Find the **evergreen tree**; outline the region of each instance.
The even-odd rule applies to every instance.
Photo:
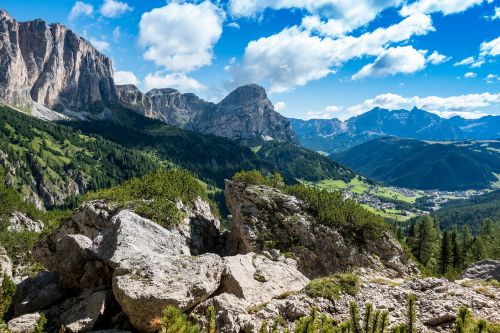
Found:
[[[448,231],[444,231],[443,235],[442,236],[440,256],[440,273],[444,276],[447,272],[448,274],[449,269],[453,262],[453,252],[451,235]]]
[[[431,217],[427,215],[424,215],[416,222],[414,232],[415,236],[413,238],[411,242],[412,251],[417,260],[421,263],[427,268],[432,269],[435,265],[435,260],[436,248],[438,237],[438,231],[435,226],[435,223]]]

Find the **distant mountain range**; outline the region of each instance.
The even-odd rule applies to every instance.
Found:
[[[367,142],[340,153],[330,155],[333,159],[337,160],[358,172],[374,179],[390,185],[419,189],[459,190],[478,189],[490,187],[491,183],[499,179],[494,174],[500,174],[500,141],[474,141],[439,143],[433,143],[409,139],[404,139],[393,137],[384,137]]]
[[[435,141],[446,140],[466,140],[471,139],[478,140],[495,139],[500,138],[500,116],[488,116],[477,119],[465,119],[457,116],[447,119],[426,111],[415,108],[411,110],[390,110],[379,108],[375,108],[370,111],[358,116],[351,118],[344,122],[337,119],[315,119],[309,120],[289,119],[300,143],[307,148],[328,153],[339,152],[368,141],[385,136],[394,136],[422,140],[431,140]]]

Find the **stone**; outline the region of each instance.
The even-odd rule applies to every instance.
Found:
[[[0,282],[4,280],[3,279],[4,274],[11,278],[12,278],[13,274],[13,264],[6,251],[1,245],[0,247],[0,271],[1,273],[0,278]]]
[[[390,276],[409,276],[419,274],[419,271],[396,240],[388,232],[375,240],[367,240],[361,248],[346,241],[337,229],[319,224],[306,211],[306,204],[301,202],[296,198],[286,194],[276,189],[265,186],[246,185],[240,182],[226,181],[225,194],[227,204],[231,213],[230,226],[230,231],[226,245],[226,253],[230,255],[238,253],[243,254],[251,252],[259,253],[272,251],[276,247],[285,250],[297,260],[298,270],[310,278],[351,270],[360,267],[382,272]]]
[[[252,253],[226,257],[223,258],[225,266],[220,291],[232,294],[244,299],[248,302],[253,305],[265,302],[286,292],[297,292],[303,289],[310,280],[297,270],[295,261],[291,260],[287,261],[272,261],[264,256]]]
[[[44,225],[42,221],[38,220],[34,220],[30,218],[24,213],[18,211],[14,211],[11,215],[7,229],[9,231],[17,231],[15,232],[23,231],[27,231],[39,233],[43,231]]]
[[[95,256],[114,269],[121,268],[126,268],[127,263],[136,263],[141,260],[145,260],[156,255],[160,256],[190,254],[185,238],[178,234],[168,230],[149,220],[127,210],[123,210],[112,217],[108,225],[94,240],[92,246],[92,250]]]
[[[17,285],[16,290],[12,298],[11,309],[13,309],[13,313],[16,317],[26,314],[46,309],[52,305],[62,301],[69,295],[59,284],[59,277],[57,273],[53,272],[40,272],[35,276],[26,279]]]
[[[173,305],[185,310],[192,308],[205,300],[216,291],[219,285],[223,269],[222,259],[214,254],[206,254],[198,256],[173,256],[153,254],[132,259],[124,264],[126,269],[119,268],[115,271],[113,281],[113,292],[118,302],[134,326],[142,332],[154,332],[157,328],[153,324],[161,315],[162,310],[169,305]]]
[[[33,333],[41,317],[41,313],[35,312],[37,313],[33,313],[25,314],[19,317],[10,320],[7,324],[10,333]]]
[[[470,264],[464,271],[460,276],[459,279],[476,279],[491,280],[495,280],[500,282],[500,260],[495,260],[487,259]]]

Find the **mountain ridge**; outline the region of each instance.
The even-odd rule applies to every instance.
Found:
[[[500,138],[500,116],[487,116],[477,119],[467,119],[457,116],[447,119],[427,111],[416,108],[409,110],[391,110],[380,108],[375,108],[365,113],[351,118],[343,122],[335,118],[331,119],[313,119],[309,120],[289,119],[300,143],[310,149],[332,153],[342,151],[378,137],[387,136],[395,136],[420,140],[463,140],[472,139],[479,140]]]

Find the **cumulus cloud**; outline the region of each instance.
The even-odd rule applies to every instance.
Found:
[[[484,57],[487,56],[496,56],[500,55],[500,37],[497,37],[497,38],[491,41],[487,42],[483,42],[480,46],[480,55]]]
[[[472,68],[476,68],[480,67],[484,64],[484,60],[483,58],[479,58],[475,59],[475,58],[471,56],[472,57],[468,57],[460,61],[455,63],[454,66],[469,66]]]
[[[426,59],[423,52],[416,50],[411,46],[389,48],[379,55],[374,62],[365,66],[358,72],[352,76],[352,80],[356,80],[368,77],[383,77],[400,73],[407,74],[413,73],[421,70],[425,68]]]
[[[137,85],[141,82],[139,80],[133,72],[127,71],[116,71],[114,74],[114,78],[115,84],[119,85],[130,84]]]
[[[472,72],[468,72],[464,74],[464,77],[467,78],[474,78],[478,75],[476,73]]]
[[[447,61],[451,60],[451,57],[446,57],[448,56],[443,55],[436,51],[435,50],[432,54],[427,57],[427,62],[432,63],[430,64],[436,65],[447,62]]]
[[[127,4],[127,3],[114,0],[105,0],[103,4],[100,8],[100,12],[104,17],[113,18],[123,15],[125,13],[133,10],[133,8]]]
[[[419,108],[439,115],[442,117],[449,118],[455,116],[461,116],[465,118],[478,118],[487,115],[483,108],[496,105],[500,105],[500,94],[483,93],[479,94],[471,94],[446,97],[433,96],[421,97],[417,96],[409,97],[405,97],[397,94],[388,93],[379,95],[355,105],[349,107],[329,106],[322,110],[308,113],[305,118],[330,118],[334,117],[345,120],[351,117],[359,115],[376,107],[385,108],[391,110]]]
[[[256,40],[249,43],[245,50],[242,67],[233,68],[233,74],[237,82],[250,80],[256,82],[269,81],[272,92],[282,92],[287,91],[297,86],[302,86],[310,81],[322,78],[335,71],[336,67],[340,66],[348,60],[365,56],[378,56],[384,53],[386,47],[392,43],[407,41],[413,36],[426,34],[434,29],[430,16],[422,14],[418,14],[406,18],[394,25],[384,28],[380,28],[357,37],[349,36],[338,38],[325,37],[313,35],[297,26],[290,27],[274,35]]]
[[[163,74],[158,72],[149,74],[144,78],[145,88],[148,90],[155,88],[173,88],[178,90],[182,92],[194,92],[201,91],[207,88],[195,79],[190,77],[185,74],[179,73],[167,74]]]
[[[460,13],[476,5],[478,5],[484,2],[484,0],[422,0],[418,0],[408,5],[403,6],[400,12],[401,15],[406,16],[412,15],[418,13],[431,13],[440,12],[445,15]]]
[[[225,13],[208,0],[198,4],[172,2],[163,7],[154,9],[141,15],[139,39],[141,45],[147,49],[143,57],[168,70],[179,72],[189,72],[211,63],[213,56],[213,48],[222,34],[222,25],[225,19]]]
[[[494,15],[493,15],[489,18],[492,20],[500,19],[500,7],[495,7],[495,11]]]
[[[70,21],[73,20],[79,16],[89,16],[93,14],[94,8],[92,5],[81,1],[76,1],[69,14],[68,18]]]
[[[486,80],[486,82],[491,84],[492,83],[496,81],[500,80],[500,76],[499,76],[495,74],[490,74],[492,73],[488,74],[485,80]]]
[[[103,40],[99,40],[92,38],[91,37],[90,42],[91,44],[101,52],[103,52],[109,50],[110,44],[109,42]]]
[[[229,12],[235,17],[256,17],[266,9],[268,8],[276,10],[285,9],[301,9],[308,13],[301,25],[308,30],[314,30],[324,35],[339,36],[344,34],[368,23],[374,19],[382,11],[387,8],[400,5],[403,0],[383,0],[379,1],[365,0],[350,1],[340,0],[231,0],[229,3]]]
[[[227,26],[235,29],[240,29],[240,25],[236,22],[231,22],[227,24]]]
[[[282,101],[278,102],[274,104],[274,109],[279,112],[284,110],[285,108],[286,110],[286,103]]]

